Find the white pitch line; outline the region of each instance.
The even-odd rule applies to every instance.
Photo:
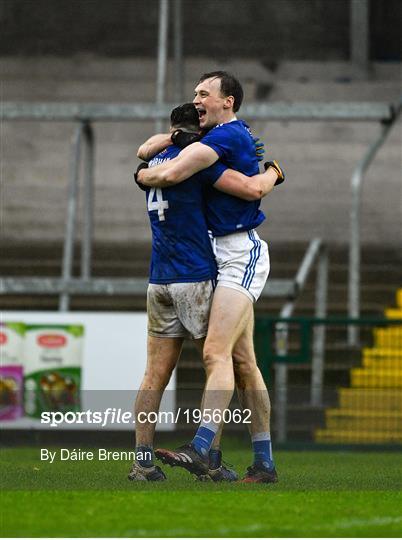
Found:
[[[344,528],[349,528],[357,526],[358,527],[370,525],[384,525],[398,523],[402,523],[402,516],[396,517],[386,516],[381,517],[376,517],[368,519],[357,519],[343,520],[336,522],[332,524],[333,527]]]
[[[335,528],[346,529],[356,527],[383,525],[402,523],[402,516],[397,517],[387,516],[377,517],[367,519],[353,519],[337,521],[325,524],[324,528],[337,529]],[[224,535],[235,533],[240,536],[244,533],[254,533],[266,529],[267,524],[252,524],[248,526],[238,527],[220,527],[216,529],[207,531],[197,531],[197,536],[209,535],[213,532],[215,536]],[[155,529],[151,530],[143,529],[133,529],[125,532],[132,536],[141,536],[160,537],[186,535],[192,532],[189,528],[177,528],[175,529]],[[315,531],[323,530],[323,526],[318,525],[314,525],[309,528]],[[285,529],[292,530],[291,526],[285,527]]]
[[[159,530],[155,529],[151,530],[143,529],[133,529],[124,532],[132,536],[164,537],[172,537],[182,535],[186,535],[192,532],[189,528],[177,528],[175,529],[161,529]],[[207,538],[212,532],[216,535],[223,535],[237,533],[241,536],[242,533],[248,533],[257,532],[265,528],[265,525],[256,524],[252,524],[248,526],[229,528],[231,527],[220,527],[217,529],[205,531],[197,531],[197,537],[205,535]]]

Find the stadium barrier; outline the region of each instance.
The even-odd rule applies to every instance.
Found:
[[[363,181],[364,175],[377,153],[384,143],[396,121],[400,115],[402,110],[402,94],[399,101],[393,108],[393,114],[391,119],[383,119],[381,122],[381,130],[380,134],[370,146],[354,171],[351,180],[351,197],[350,216],[349,265],[348,288],[348,317],[357,319],[360,315],[360,261],[361,257],[360,248],[360,228],[361,216],[360,216]],[[350,345],[358,345],[359,341],[359,328],[355,325],[351,325],[348,330],[348,340]]]
[[[320,443],[355,444],[402,444],[402,306],[397,309],[386,311],[386,318],[373,319],[325,318],[289,318],[261,317],[257,319],[255,336],[257,353],[262,372],[269,388],[274,390],[273,417],[273,429],[277,443],[300,441]],[[322,356],[317,356],[314,343],[314,336],[319,331],[330,336]],[[349,346],[348,335],[351,325],[358,328],[361,341],[360,346]],[[286,381],[281,377],[285,365],[287,369]]]

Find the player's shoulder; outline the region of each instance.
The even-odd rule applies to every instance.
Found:
[[[174,158],[175,157],[180,153],[181,149],[175,145],[171,145],[160,152],[152,158],[149,162],[149,167],[155,166],[163,163]]]
[[[250,126],[243,120],[238,120],[238,129],[240,129],[242,130],[252,137],[253,136],[252,133]]]
[[[233,126],[234,122],[225,123],[219,124],[210,129],[202,139],[201,142],[206,143],[209,141],[213,142],[216,141],[223,141],[227,139],[232,139],[237,130],[236,126]]]
[[[216,130],[217,131],[232,131],[238,129],[240,122],[240,121],[236,119],[229,122],[218,124],[210,131],[212,131]]]
[[[221,124],[219,124],[210,130],[209,135],[214,133],[223,135],[236,133],[237,134],[246,134],[251,135],[251,130],[247,123],[242,120],[233,120],[233,121]]]
[[[230,123],[231,125],[232,123],[231,129],[241,136],[253,137],[251,136],[253,136],[250,128],[248,124],[243,120],[240,119]]]

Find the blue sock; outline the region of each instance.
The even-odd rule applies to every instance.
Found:
[[[274,469],[274,463],[272,455],[272,449],[270,437],[270,433],[266,432],[264,433],[259,433],[252,436],[252,444],[254,455],[254,464],[262,464],[266,467],[270,469]]]
[[[153,448],[150,446],[143,445],[141,446],[137,446],[135,449],[136,462],[142,467],[144,467],[148,468],[153,466]]]
[[[207,456],[209,452],[216,434],[219,426],[212,423],[207,426],[201,424],[197,431],[195,436],[192,441],[192,444],[197,452],[203,456]]]
[[[209,452],[209,468],[213,470],[217,469],[221,466],[222,462],[222,454],[221,450],[217,449],[213,449],[211,448]]]

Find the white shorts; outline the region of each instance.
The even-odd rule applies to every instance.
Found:
[[[214,238],[214,249],[218,267],[218,281],[217,286],[223,286],[235,289],[247,295],[252,302],[256,302],[261,294],[269,274],[270,266],[268,247],[267,243],[259,238],[258,234],[255,230],[251,230]]]
[[[147,292],[148,335],[155,337],[167,337],[171,338],[178,337],[197,339],[207,336],[209,315],[214,289],[212,280],[193,283],[149,284]]]

